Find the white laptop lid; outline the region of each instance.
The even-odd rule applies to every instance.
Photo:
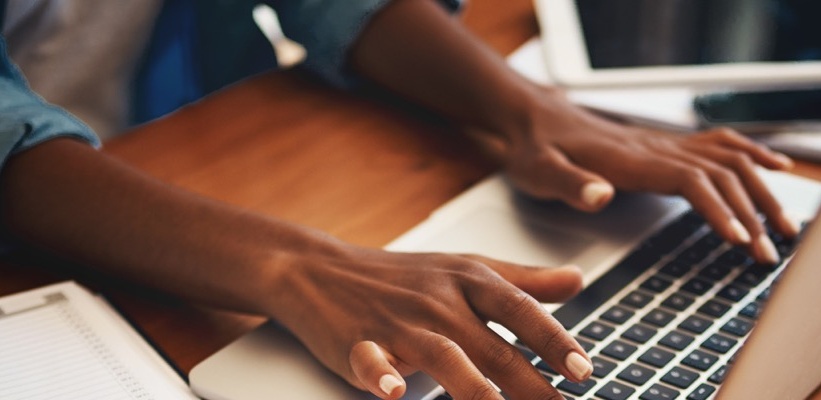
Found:
[[[537,13],[550,73],[559,83],[568,86],[627,86],[672,84],[736,86],[756,87],[778,85],[797,85],[821,82],[821,38],[814,18],[821,12],[821,3],[814,2],[717,0],[713,1],[563,0],[535,0]]]

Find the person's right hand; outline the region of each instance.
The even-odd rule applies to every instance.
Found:
[[[353,385],[386,399],[402,397],[406,388],[402,377],[420,369],[434,378],[456,399],[503,399],[487,379],[493,380],[511,399],[564,399],[520,352],[488,327],[486,321],[494,321],[508,328],[558,372],[576,383],[587,379],[592,371],[590,360],[583,349],[539,303],[565,301],[581,289],[581,274],[577,267],[549,268],[528,268],[474,256],[396,253],[342,245],[341,251],[323,255],[305,252],[277,256],[278,283],[273,294],[271,316],[292,330],[322,363]]]

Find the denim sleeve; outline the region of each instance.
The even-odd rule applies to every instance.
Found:
[[[49,104],[29,89],[27,84],[21,73],[11,62],[8,57],[4,38],[0,35],[0,168],[4,166],[8,157],[50,139],[60,136],[74,137],[87,142],[96,147],[100,147],[100,141],[90,128],[61,108]]]
[[[304,67],[318,74],[330,83],[339,87],[350,87],[356,85],[357,79],[347,65],[348,51],[372,17],[391,0],[269,0],[266,2],[277,11],[284,34],[304,46],[307,52]],[[438,0],[450,12],[458,12],[464,0]]]

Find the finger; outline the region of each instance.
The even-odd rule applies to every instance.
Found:
[[[522,171],[518,174],[511,170],[511,176],[520,189],[535,197],[549,199],[559,199],[580,210],[589,212],[598,211],[611,201],[615,192],[613,186],[602,177],[578,166],[573,163],[560,151],[554,148],[548,148],[541,156],[536,166],[528,165],[529,171]]]
[[[573,265],[558,267],[527,267],[500,261],[476,255],[464,255],[466,257],[485,264],[498,273],[506,280],[529,294],[540,302],[551,303],[567,301],[574,296],[583,288],[583,276],[580,268]]]
[[[463,399],[486,399],[503,400],[503,398],[471,361],[459,345],[446,337],[430,331],[419,331],[411,341],[404,341],[396,345],[395,353],[408,363],[417,367],[432,377],[444,387],[456,400]]]
[[[512,345],[503,339],[478,320],[470,329],[461,328],[459,332],[459,339],[471,344],[464,347],[468,355],[482,372],[496,384],[510,398],[523,399],[564,399],[558,392],[540,372]]]
[[[696,151],[732,169],[737,173],[758,209],[766,216],[768,221],[776,231],[789,237],[794,237],[799,233],[800,229],[796,222],[786,215],[778,201],[755,170],[755,165],[747,155],[730,150],[711,147],[700,147]]]
[[[387,352],[375,343],[371,341],[362,341],[353,346],[349,356],[349,363],[354,373],[364,387],[373,394],[383,399],[398,399],[404,394],[406,387],[404,380],[402,377],[389,361]]]
[[[712,130],[706,131],[702,135],[694,136],[696,137],[716,142],[728,147],[740,150],[748,154],[759,164],[770,169],[790,169],[794,167],[794,161],[784,154],[775,152],[764,146],[755,142],[733,130],[728,128],[717,128]]]
[[[464,289],[467,297],[480,316],[501,324],[510,330],[559,373],[572,381],[579,382],[586,380],[592,372],[592,364],[581,346],[541,304],[532,297],[503,280],[498,280],[490,290],[487,285],[468,285]]]
[[[756,209],[746,190],[735,172],[726,168],[717,165],[706,159],[698,158],[689,160],[702,167],[710,176],[712,180],[735,213],[738,219],[747,231],[747,235],[751,240],[749,244],[752,255],[758,262],[773,264],[777,263],[780,257],[761,222],[758,218]]]

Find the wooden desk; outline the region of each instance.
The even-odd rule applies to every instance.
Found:
[[[434,209],[497,169],[493,162],[465,145],[454,132],[427,115],[394,102],[358,96],[330,89],[297,72],[269,73],[237,85],[162,120],[140,127],[130,134],[107,143],[104,151],[120,158],[156,177],[199,193],[260,212],[320,228],[348,241],[368,246],[382,246],[424,219]],[[185,373],[202,360],[263,321],[262,319],[198,308],[119,287],[102,289]],[[507,54],[539,32],[530,0],[474,0],[466,12],[463,20],[475,33],[501,53]],[[54,265],[25,257],[0,264],[0,295],[76,276]],[[801,163],[797,172],[821,179],[821,167]],[[99,288],[96,280],[79,278],[82,283]]]

